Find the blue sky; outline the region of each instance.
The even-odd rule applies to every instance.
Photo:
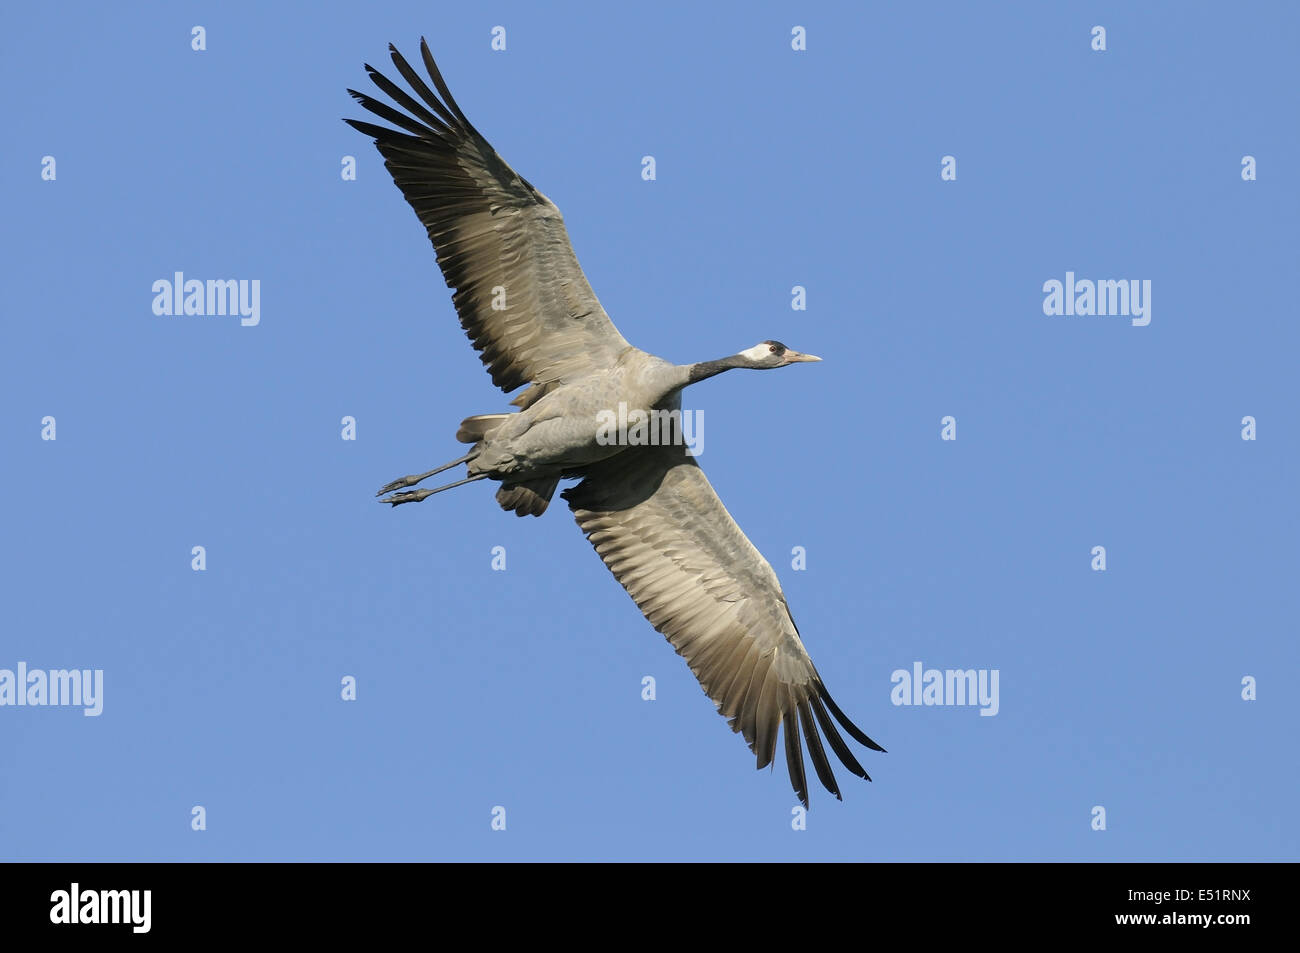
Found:
[[[1,168],[6,305],[0,375],[2,668],[103,670],[103,714],[67,707],[0,707],[0,855],[7,859],[1222,860],[1297,858],[1297,376],[1297,11],[1293,4],[874,4],[438,5],[392,2],[380,8],[250,4],[6,7],[0,68],[10,95]],[[890,753],[861,752],[872,785],[838,771],[844,803],[815,788],[805,830],[795,831],[784,766],[761,773],[685,667],[598,561],[560,503],[538,521],[502,513],[483,484],[393,510],[372,501],[380,484],[458,455],[453,435],[462,416],[507,409],[461,333],[427,239],[369,143],[339,120],[364,117],[344,88],[370,89],[362,62],[385,68],[388,41],[413,57],[424,34],[467,115],[509,162],[559,204],[592,287],[629,341],[678,363],[717,358],[771,337],[827,360],[768,374],[730,373],[686,392],[707,421],[702,465],[736,519],[777,570],[810,653],[842,708]],[[152,284],[174,274],[260,281],[260,319],[154,315]],[[1000,710],[892,704],[892,672],[923,667],[998,671]],[[1046,316],[1044,282],[1080,278],[1151,281],[1149,325],[1121,316]],[[807,50],[791,50],[793,26],[807,28]]]

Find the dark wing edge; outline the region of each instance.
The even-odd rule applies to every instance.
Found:
[[[761,769],[773,763],[780,728],[791,785],[804,807],[809,806],[801,733],[820,784],[838,799],[843,799],[818,729],[842,764],[859,779],[871,780],[836,727],[836,721],[853,739],[873,750],[885,751],[849,719],[831,697],[802,644],[773,570],[732,519],[693,457],[678,445],[628,450],[588,469],[583,482],[562,492],[578,524],[607,567],[654,626],[682,657],[734,732],[742,734]]]

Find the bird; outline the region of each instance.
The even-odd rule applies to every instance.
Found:
[[[734,369],[766,370],[821,360],[769,339],[724,358],[679,366],[628,344],[603,308],[578,263],[558,206],[502,159],[462,112],[421,37],[420,56],[434,90],[390,43],[390,59],[411,93],[366,63],[368,77],[393,104],[348,88],[355,102],[390,126],[357,119],[343,120],[373,141],[396,185],[427,231],[461,325],[493,381],[506,394],[525,387],[511,402],[517,411],[469,416],[459,425],[456,440],[469,445],[467,453],[439,467],[392,481],[376,494],[395,508],[485,478],[501,483],[495,497],[505,511],[537,517],[545,513],[561,480],[581,480],[560,492],[585,536],[646,618],[681,656],[733,731],[742,735],[761,769],[774,765],[780,733],[791,787],[806,810],[810,802],[801,737],[823,788],[843,800],[821,734],[844,767],[860,779],[871,780],[838,729],[868,749],[883,752],[835,703],[806,650],[775,572],[729,514],[682,437],[680,422],[682,388]],[[596,422],[624,404],[628,420],[664,422],[656,440],[603,439]],[[466,478],[432,489],[409,488],[463,463]]]

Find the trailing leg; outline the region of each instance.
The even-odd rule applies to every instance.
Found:
[[[419,502],[432,495],[476,481],[488,478],[489,474],[481,473],[456,482],[432,489],[425,489],[398,494],[378,500],[382,503],[388,503],[394,506],[411,502]]]
[[[406,487],[413,486],[432,476],[458,465],[467,462],[477,455],[475,451],[420,475],[409,475],[389,483],[382,488],[376,495],[381,496],[387,493]]]

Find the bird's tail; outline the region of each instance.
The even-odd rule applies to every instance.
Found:
[[[504,510],[513,511],[520,517],[529,515],[540,516],[545,512],[556,489],[560,478],[556,476],[540,478],[515,484],[505,484],[497,491],[496,498]]]
[[[504,483],[495,495],[503,510],[515,512],[517,516],[540,516],[545,512],[558,485],[559,476],[539,478],[515,483]],[[455,438],[462,443],[477,444],[489,437],[494,430],[516,414],[510,413],[498,413],[471,416],[462,421]]]
[[[472,416],[462,421],[456,435],[456,439],[460,442],[470,444],[476,443],[482,440],[507,419],[515,415],[511,413],[498,413]]]

